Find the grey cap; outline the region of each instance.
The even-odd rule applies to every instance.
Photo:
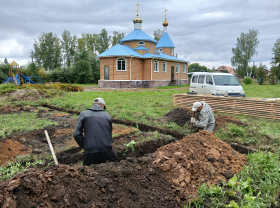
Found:
[[[104,104],[104,109],[106,109],[106,107],[104,99],[100,98],[96,98],[93,102],[93,104]]]

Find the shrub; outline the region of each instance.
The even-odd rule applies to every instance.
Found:
[[[75,83],[84,84],[89,83],[90,73],[90,66],[89,62],[81,59],[82,60],[78,60],[80,61],[75,62],[72,73],[72,77],[73,77]]]
[[[247,77],[245,78],[244,78],[243,82],[246,84],[251,84],[252,82],[252,78]]]
[[[266,74],[265,70],[261,67],[259,67],[259,69],[257,71],[257,75],[259,79],[259,84],[262,85],[266,79]]]

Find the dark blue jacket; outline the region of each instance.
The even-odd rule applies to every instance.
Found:
[[[103,110],[101,106],[95,105],[85,111],[81,112],[78,118],[73,136],[76,141],[84,150],[84,154],[94,153],[101,152],[108,152],[112,150],[112,124],[110,115]]]

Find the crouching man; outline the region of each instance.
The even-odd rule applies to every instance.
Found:
[[[76,141],[80,147],[84,149],[83,165],[86,166],[93,164],[105,163],[107,161],[116,161],[117,158],[113,149],[112,148],[112,124],[110,115],[103,110],[106,109],[105,102],[102,98],[96,98],[93,102],[93,106],[86,110],[80,113],[78,118],[73,136]]]
[[[198,121],[194,118],[192,116],[191,121],[191,122],[198,126],[198,127],[204,129],[202,130],[207,130],[210,132],[212,132],[214,128],[215,124],[215,119],[211,108],[207,103],[203,102],[195,102],[193,105],[192,111],[199,112],[199,117],[200,121]]]

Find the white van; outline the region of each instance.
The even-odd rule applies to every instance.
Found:
[[[201,72],[193,72],[192,75],[189,92],[192,93],[196,93],[199,95],[211,95],[224,96],[226,95],[234,97],[245,97],[245,93],[241,85],[237,79],[233,74],[227,73],[221,73],[215,72],[217,73]]]

